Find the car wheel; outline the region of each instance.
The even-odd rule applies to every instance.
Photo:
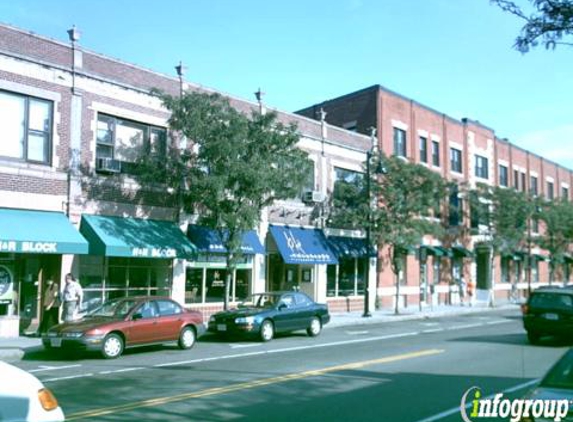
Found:
[[[310,325],[307,329],[307,334],[312,337],[318,336],[320,333],[322,329],[322,325],[320,319],[317,317],[313,317],[310,323]]]
[[[112,333],[107,335],[104,340],[102,346],[102,354],[104,358],[109,359],[113,359],[118,357],[122,354],[124,346],[123,339],[118,334]]]
[[[260,333],[260,337],[262,341],[266,342],[271,341],[274,336],[274,326],[271,320],[264,320],[261,326]]]
[[[541,336],[539,333],[528,331],[527,333],[528,341],[532,344],[538,344]]]
[[[196,337],[195,330],[191,327],[184,327],[181,332],[179,337],[178,344],[181,349],[189,349],[193,347],[196,341]]]

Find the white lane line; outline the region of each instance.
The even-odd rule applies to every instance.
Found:
[[[494,320],[496,321],[492,321],[485,323],[488,325],[494,325],[506,323],[511,321],[507,320]]]
[[[75,365],[55,366],[40,365],[39,369],[30,370],[27,372],[33,373],[49,371],[56,370],[72,368],[81,367],[80,363]]]
[[[140,367],[133,367],[131,368],[125,368],[116,370],[102,371],[97,374],[99,374],[106,375],[116,373],[130,372],[131,371],[143,370],[146,368]]]
[[[460,414],[461,408],[458,406],[442,412],[437,414],[418,421],[416,422],[434,422],[445,418],[457,413]],[[540,381],[539,379],[535,379],[530,381],[517,385],[501,391],[502,394],[511,393],[524,389],[533,385]],[[495,397],[495,393],[490,395],[481,399],[491,399]],[[470,402],[466,404],[465,408],[468,409],[474,404],[470,401]]]
[[[72,376],[62,377],[54,378],[43,380],[42,381],[43,383],[50,382],[65,380],[75,379],[80,378],[91,377],[95,374],[91,373],[86,373],[88,374],[80,374]]]
[[[346,331],[345,333],[348,335],[364,335],[369,334],[369,331]]]
[[[446,330],[459,330],[463,329],[472,328],[482,327],[484,325],[481,323],[474,323],[475,324],[456,325],[458,326],[447,327]]]
[[[258,344],[254,343],[256,344],[240,344],[230,345],[231,349],[247,348],[254,347],[258,347],[262,346],[262,344]]]
[[[433,333],[442,332],[446,330],[443,328],[437,328],[435,329],[427,329],[422,331],[422,333],[427,333],[425,334]]]

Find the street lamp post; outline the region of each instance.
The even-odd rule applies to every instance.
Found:
[[[365,274],[364,301],[364,308],[363,317],[371,317],[370,308],[370,294],[369,290],[370,268],[371,234],[372,217],[371,209],[372,205],[371,200],[371,163],[372,157],[377,153],[377,147],[376,128],[371,128],[371,148],[366,153],[366,187],[367,207],[366,230],[366,250],[367,262]],[[378,163],[375,174],[385,174],[387,170]]]

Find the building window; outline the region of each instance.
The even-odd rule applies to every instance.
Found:
[[[407,157],[406,148],[406,131],[402,130],[403,129],[394,128],[394,155],[403,157]]]
[[[459,189],[457,185],[453,185],[450,190],[449,203],[449,225],[453,227],[460,226],[463,221],[463,204],[462,200],[459,196]]]
[[[484,179],[489,179],[488,159],[487,158],[482,156],[476,155],[475,158],[475,176]]]
[[[455,148],[450,148],[451,171],[459,173],[462,173],[462,151]]]
[[[569,189],[566,187],[562,187],[561,195],[562,199],[567,200],[569,200]]]
[[[469,196],[470,218],[470,227],[473,229],[479,229],[480,225],[489,226],[489,205],[479,197],[476,191],[471,191]]]
[[[513,186],[515,190],[519,190],[519,174],[518,170],[514,170],[513,173]]]
[[[25,161],[46,164],[50,164],[50,156],[52,132],[52,118],[53,102],[26,96],[0,91],[0,124],[2,128],[2,139],[0,143],[0,156]]]
[[[552,182],[547,182],[547,197],[549,200],[553,200],[554,198],[554,183]]]
[[[538,194],[538,183],[537,177],[533,176],[531,176],[530,179],[530,193],[535,196],[539,195]]]
[[[439,167],[440,165],[440,147],[439,142],[435,141],[432,141],[432,162],[433,166]]]
[[[420,162],[424,163],[428,163],[427,138],[420,135],[419,140],[420,160]]]
[[[508,177],[509,177],[508,171],[508,167],[503,165],[499,165],[499,182],[500,186],[507,187],[508,187],[509,183]]]
[[[531,229],[533,233],[538,234],[539,232],[539,218],[535,217],[532,217],[531,222]]]
[[[521,173],[521,189],[524,193],[525,192],[527,188],[526,185],[526,175],[525,173]]]
[[[156,153],[165,154],[166,148],[166,129],[123,119],[99,113],[97,124],[96,153],[96,170],[102,172],[120,172],[132,173],[136,171],[136,162],[141,158],[142,154]]]

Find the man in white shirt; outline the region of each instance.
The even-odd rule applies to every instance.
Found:
[[[81,285],[76,281],[71,273],[68,273],[65,278],[65,285],[63,291],[62,297],[63,301],[63,311],[62,318],[64,322],[74,320],[76,312],[78,311],[83,298],[83,291]]]

